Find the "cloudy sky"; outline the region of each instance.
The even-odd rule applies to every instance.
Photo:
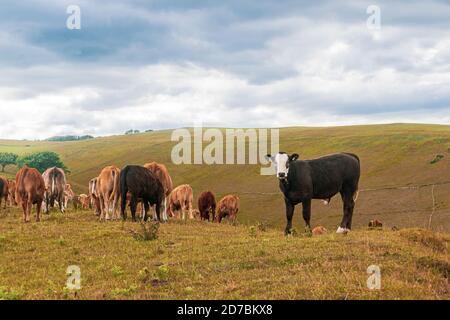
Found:
[[[450,124],[450,5],[448,1],[311,1],[183,0],[175,1],[113,0],[107,1],[95,0],[3,0],[0,5],[0,138],[40,139],[55,135],[72,134],[104,135],[121,133],[130,128],[142,130],[191,126],[202,121],[204,126],[241,127],[271,127],[301,125],[314,126],[398,122],[421,122]],[[81,30],[71,30],[66,27],[67,7],[73,3],[81,8]],[[367,27],[367,7],[375,4],[381,9],[381,25],[379,30]]]

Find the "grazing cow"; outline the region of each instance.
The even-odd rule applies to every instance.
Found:
[[[8,198],[9,191],[8,190],[8,180],[2,177],[0,177],[0,206],[1,208],[2,199],[4,198],[5,203],[4,204],[4,209],[6,209],[7,202]]]
[[[205,191],[200,194],[200,195],[198,199],[198,206],[200,213],[201,220],[208,220],[209,222],[210,217],[210,213],[212,217],[212,221],[215,221],[216,201],[213,193],[209,191]]]
[[[44,199],[45,189],[45,184],[41,174],[35,169],[24,166],[17,172],[16,177],[16,187],[15,198],[17,203],[22,206],[23,212],[23,218],[24,222],[29,222],[31,218],[31,211],[33,204],[36,204],[36,221],[40,221],[40,215],[42,203]]]
[[[65,209],[64,204],[64,191],[66,183],[66,179],[65,174],[63,169],[56,167],[46,169],[42,175],[45,185],[45,199],[44,197],[45,205],[44,212],[47,213],[49,212],[49,207],[53,207],[56,200],[60,210],[63,214]]]
[[[79,200],[80,204],[82,210],[88,210],[89,208],[90,199],[88,195],[84,194],[80,194],[79,196]]]
[[[8,187],[9,205],[12,206],[16,206],[17,204],[15,198],[15,193],[16,185],[14,180],[8,180]]]
[[[95,215],[99,216],[101,211],[100,200],[100,199],[98,191],[98,177],[95,177],[89,181],[89,195],[91,203],[91,206],[94,207],[94,211]]]
[[[156,213],[158,221],[161,221],[161,206],[164,196],[164,187],[157,177],[148,169],[142,166],[132,165],[127,165],[121,170],[120,177],[121,205],[121,213],[124,220],[126,220],[126,215],[127,193],[130,193],[131,197],[130,202],[130,208],[133,221],[136,221],[136,211],[138,199],[141,199],[144,207],[144,213],[142,218],[145,222],[147,219],[147,214],[150,206],[156,205]]]
[[[382,229],[383,225],[384,224],[380,221],[376,219],[375,220],[371,220],[368,225],[369,229]]]
[[[299,156],[298,154],[289,155],[283,152],[279,152],[276,156],[267,155],[266,158],[274,163],[276,167],[276,174],[279,180],[279,185],[280,189],[284,195],[286,208],[287,224],[285,230],[285,234],[291,233],[292,221],[295,205],[302,203],[303,209],[303,218],[308,228],[310,228],[311,204],[311,199],[319,199],[330,201],[333,196],[340,192],[344,205],[343,206],[344,215],[341,224],[337,230],[337,233],[347,233],[351,228],[353,210],[357,196],[360,173],[360,163],[359,159],[356,155],[348,153],[342,153],[334,154],[311,160],[297,160]]]
[[[199,209],[193,209],[192,212],[193,218],[196,220],[201,220],[201,214]]]
[[[163,186],[164,190],[164,199],[162,205],[162,215],[163,221],[168,221],[167,212],[167,198],[170,194],[172,192],[173,186],[172,180],[165,165],[154,162],[144,164],[144,166],[152,172],[156,178],[160,181]],[[156,216],[153,217],[156,219]]]
[[[71,185],[67,183],[64,188],[64,208],[67,208],[68,206],[69,201],[72,201],[74,208],[75,209],[77,209],[77,203],[75,194],[71,187]]]
[[[169,198],[169,202],[168,206],[169,214],[172,217],[176,216],[178,218],[186,219],[186,212],[188,212],[189,218],[193,219],[192,207],[193,199],[193,191],[190,185],[184,184],[177,187],[170,193]],[[180,216],[179,211],[182,211]],[[174,213],[177,212],[177,214]]]
[[[217,212],[216,221],[220,223],[221,222],[223,218],[228,217],[232,222],[236,222],[236,217],[239,210],[240,200],[238,196],[234,195],[226,195],[228,196],[225,196],[218,202],[217,207]]]
[[[117,210],[117,206],[120,194],[120,188],[119,184],[120,176],[120,169],[114,166],[106,166],[101,172],[98,178],[97,182],[98,192],[100,200],[100,205],[101,209],[100,220],[110,220],[110,213],[113,220],[118,219]]]
[[[312,235],[322,235],[327,233],[328,231],[325,227],[321,226],[318,226],[312,229]]]

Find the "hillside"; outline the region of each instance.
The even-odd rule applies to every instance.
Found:
[[[0,299],[244,299],[450,299],[450,263],[448,251],[450,236],[419,229],[405,229],[398,231],[370,231],[359,229],[345,235],[330,234],[322,236],[308,237],[300,234],[286,238],[280,230],[266,229],[262,225],[236,226],[196,221],[181,222],[173,220],[160,226],[157,240],[141,241],[135,239],[131,231],[140,232],[140,224],[114,222],[100,223],[91,212],[70,211],[63,215],[55,212],[44,216],[42,222],[26,224],[20,222],[21,213],[16,209],[0,212]],[[66,269],[70,264],[79,266],[81,273],[81,289],[76,293],[65,288],[67,278]],[[381,290],[367,289],[367,268],[373,264],[380,268]]]
[[[341,151],[352,152],[359,155],[362,165],[361,190],[354,214],[354,227],[366,226],[370,219],[379,218],[389,227],[427,227],[432,210],[434,194],[435,209],[432,218],[432,229],[450,232],[450,184],[438,184],[450,182],[450,126],[430,125],[393,124],[321,128],[285,128],[280,130],[280,149],[289,152],[297,152],[304,159]],[[285,224],[284,205],[275,177],[259,175],[259,165],[173,165],[170,160],[170,151],[177,142],[170,141],[171,131],[156,131],[137,135],[114,136],[83,141],[55,142],[44,142],[0,140],[0,151],[9,151],[21,154],[42,150],[50,150],[59,153],[71,172],[68,178],[78,192],[86,192],[88,180],[97,175],[102,167],[111,164],[121,167],[127,164],[141,164],[151,161],[163,162],[167,165],[175,184],[188,183],[193,186],[195,195],[208,188],[220,196],[230,193],[240,194],[242,206],[239,216],[240,222],[247,223],[262,221],[270,225],[280,227]],[[330,206],[325,206],[319,201],[313,201],[312,225],[321,224],[332,230],[339,224],[342,214],[340,197],[333,198]],[[300,229],[304,227],[298,208],[294,217],[294,226]],[[17,169],[13,167],[7,167],[6,175],[12,177]],[[438,153],[445,157],[435,164],[430,163]],[[406,186],[411,188],[396,188]],[[423,187],[412,188],[419,185]],[[434,188],[430,184],[436,184]]]

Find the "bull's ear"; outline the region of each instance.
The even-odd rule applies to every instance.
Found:
[[[266,160],[268,161],[272,161],[273,163],[274,157],[270,155],[272,154],[267,154],[265,157]]]
[[[289,156],[289,161],[294,161],[298,159],[299,157],[300,156],[296,153],[292,154]]]

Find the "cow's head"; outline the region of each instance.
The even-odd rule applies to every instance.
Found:
[[[299,155],[295,153],[290,155],[289,155],[284,152],[280,152],[273,156],[269,155],[271,154],[266,155],[266,159],[274,163],[276,168],[276,174],[279,179],[282,180],[286,179],[288,174],[289,167],[289,163],[298,159]]]

